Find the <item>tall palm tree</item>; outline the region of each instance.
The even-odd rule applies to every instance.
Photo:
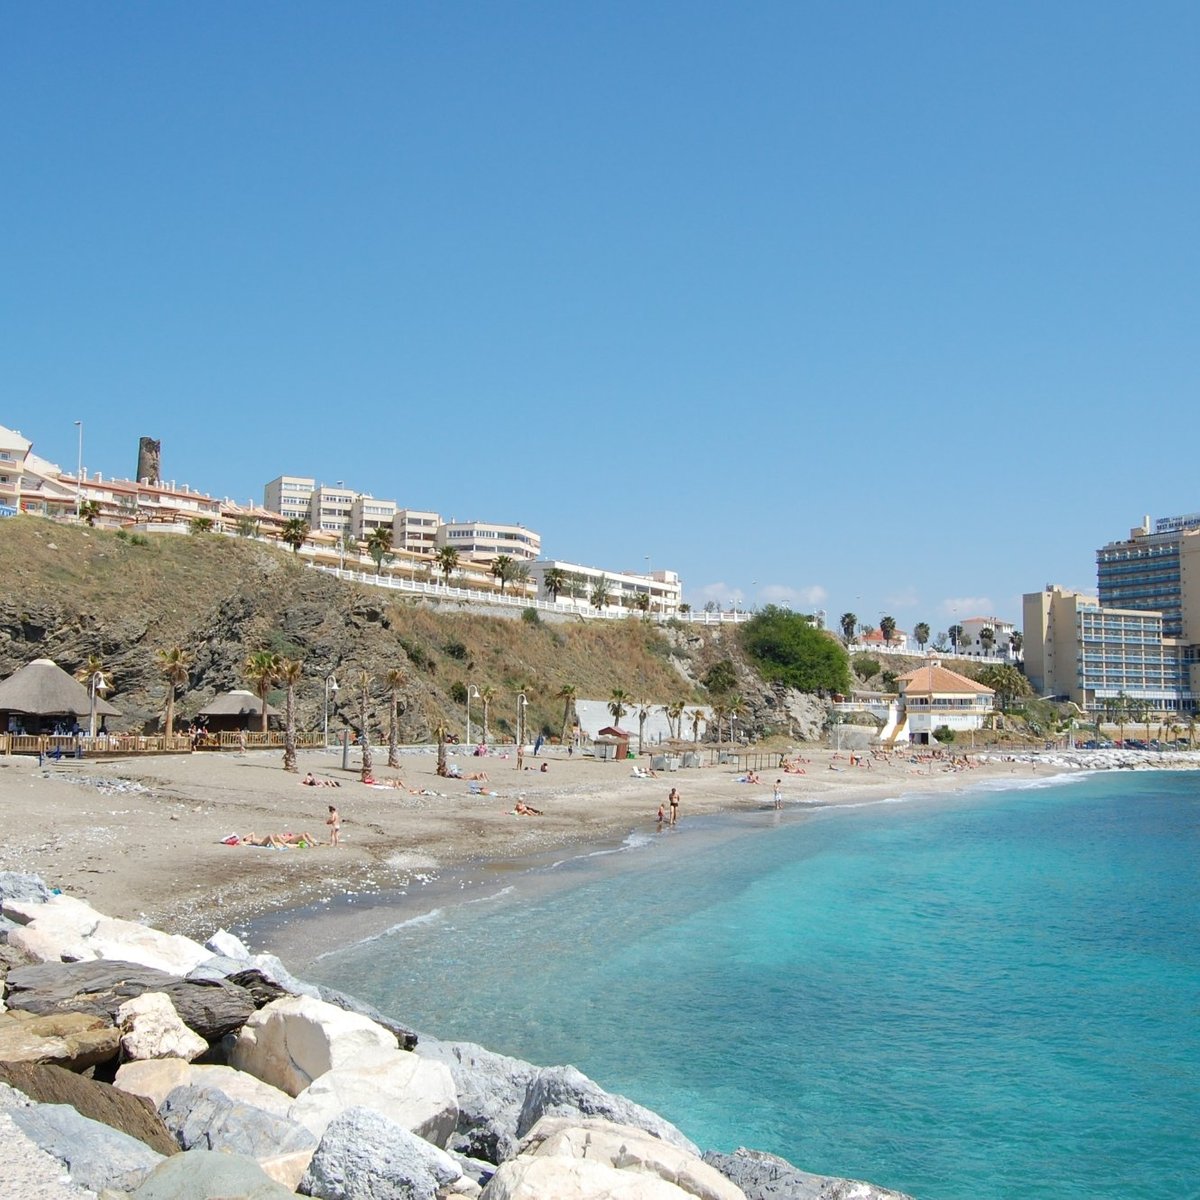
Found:
[[[358,677],[359,719],[361,743],[361,763],[360,780],[365,783],[370,777],[373,765],[373,757],[370,744],[369,727],[370,677],[367,671],[361,670]]]
[[[398,668],[392,668],[385,673],[384,680],[388,688],[390,709],[388,755],[387,765],[392,768],[400,767],[398,748],[399,740],[399,693],[407,678],[405,671]]]
[[[543,586],[556,603],[560,593],[567,585],[567,574],[562,568],[554,567],[547,570],[543,577]]]
[[[963,625],[956,623],[950,625],[947,631],[948,636],[951,640],[954,651],[957,654],[964,632]]]
[[[673,722],[675,729],[675,736],[682,741],[683,736],[682,729],[684,712],[686,707],[686,702],[683,700],[675,700],[666,707],[666,711],[669,723]]]
[[[276,672],[276,679],[285,686],[285,708],[284,771],[297,772],[296,722],[295,705],[295,689],[303,675],[303,661],[282,656],[278,661]]]
[[[704,711],[698,708],[693,710],[690,714],[694,744],[698,744],[699,738],[699,728],[705,717]]]
[[[307,521],[298,517],[287,520],[280,534],[280,540],[291,547],[295,555],[310,534],[311,527]]]
[[[593,587],[591,594],[591,603],[596,609],[601,610],[607,606],[610,600],[609,583],[606,577],[602,575]]]
[[[622,689],[618,688],[613,690],[607,707],[614,719],[614,726],[619,728],[621,719],[630,706],[631,702],[629,694]]]
[[[721,743],[723,722],[728,713],[728,707],[726,702],[720,700],[712,705],[713,716],[716,724],[716,742],[719,748]]]
[[[644,699],[637,702],[636,706],[638,722],[638,755],[643,754],[644,727],[651,710],[649,701]]]
[[[840,619],[840,624],[845,642],[849,644],[853,641],[858,621],[857,615],[852,612],[845,612]]]
[[[561,743],[566,744],[572,709],[574,705],[577,693],[576,686],[569,684],[565,684],[560,687],[555,697],[564,701],[564,707],[561,738]]]
[[[918,622],[914,627],[914,637],[920,649],[924,650],[925,645],[929,642],[930,636],[930,627],[928,623],[924,622]]]
[[[379,575],[383,561],[391,552],[393,540],[393,533],[391,529],[386,527],[378,527],[372,531],[366,543],[367,552],[375,563],[377,576]]]
[[[499,581],[501,595],[503,595],[507,584],[512,577],[514,561],[510,555],[497,555],[492,564],[490,574]]]
[[[633,599],[633,607],[645,615],[649,615],[651,604],[649,592],[637,592]]]
[[[262,705],[261,720],[261,732],[266,733],[268,729],[267,695],[276,682],[280,660],[280,656],[274,651],[263,649],[252,653],[247,657],[243,669],[244,675],[259,696]]]
[[[991,652],[996,640],[996,633],[994,628],[990,626],[984,626],[980,629],[979,636],[979,641],[985,655],[990,656]]]
[[[896,629],[896,622],[893,616],[888,615],[881,618],[880,625],[880,630],[886,645],[890,647],[895,637]]]
[[[434,556],[438,568],[442,574],[445,583],[448,587],[451,575],[456,570],[459,560],[459,553],[456,547],[447,545],[438,548]]]
[[[174,709],[176,688],[186,683],[188,679],[192,656],[187,650],[177,646],[156,653],[160,672],[164,676],[167,685],[166,704],[164,720],[164,732],[169,737],[174,731]]]
[[[494,699],[496,694],[495,688],[489,684],[479,688],[479,697],[481,701],[483,712],[483,740],[485,747],[489,740],[489,713],[490,705]]]
[[[746,704],[744,698],[739,694],[735,694],[726,698],[725,703],[725,714],[729,719],[730,741],[734,742],[734,722],[742,716],[746,710]]]

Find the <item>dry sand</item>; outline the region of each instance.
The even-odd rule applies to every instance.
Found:
[[[31,872],[109,915],[142,920],[165,930],[194,936],[341,893],[369,893],[404,886],[414,877],[478,862],[517,859],[566,847],[618,839],[635,830],[655,830],[657,809],[673,784],[681,792],[680,824],[699,814],[769,806],[776,771],[761,771],[761,785],[737,782],[738,771],[726,765],[683,770],[654,779],[633,778],[630,762],[601,762],[552,750],[548,770],[517,770],[513,758],[460,756],[456,761],[464,773],[484,768],[497,795],[470,795],[467,781],[438,778],[433,750],[405,753],[399,771],[381,766],[387,752],[376,751],[376,779],[397,779],[433,795],[361,784],[356,753],[349,770],[342,770],[340,752],[301,754],[300,771],[341,782],[341,787],[308,787],[282,769],[281,752],[213,753],[100,761],[64,760],[42,766],[29,757],[0,758],[0,811],[6,832],[0,850],[0,869]],[[998,764],[956,773],[897,754],[891,763],[854,768],[828,750],[804,750],[806,775],[782,775],[785,807],[849,802],[867,795],[962,787],[990,776],[1060,771],[1056,766]],[[322,842],[314,849],[278,849],[221,845],[223,836],[308,831]],[[329,803],[336,803],[342,818],[341,846],[330,848],[325,820]],[[520,793],[542,816],[513,816]]]

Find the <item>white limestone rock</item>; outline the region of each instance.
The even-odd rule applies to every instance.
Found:
[[[289,1117],[321,1137],[332,1120],[347,1109],[362,1108],[377,1113],[396,1125],[438,1146],[444,1146],[454,1132],[458,1119],[457,1096],[452,1076],[446,1065],[397,1049],[363,1065],[334,1068],[316,1078],[291,1107]]]
[[[169,974],[182,977],[210,956],[203,946],[191,939],[180,935],[166,934],[135,922],[104,917],[85,941],[97,958],[112,961],[129,962],[159,970]]]
[[[688,1192],[656,1176],[617,1169],[606,1164],[582,1159],[557,1156],[520,1156],[501,1165],[483,1191],[481,1200],[689,1200]]]
[[[131,1060],[175,1058],[191,1061],[208,1051],[208,1043],[184,1024],[167,994],[159,992],[148,992],[123,1003],[117,1011],[117,1020],[122,1032],[121,1045],[124,1056]]]
[[[287,1117],[293,1100],[288,1094],[250,1075],[227,1066],[188,1063],[180,1059],[160,1059],[126,1063],[117,1070],[114,1085],[124,1091],[145,1097],[158,1109],[172,1090],[180,1086],[194,1086],[218,1090],[231,1100],[258,1108],[279,1117]]]
[[[99,956],[88,944],[88,939],[103,917],[87,904],[74,898],[53,894],[49,900],[25,899],[4,900],[2,908],[4,916],[18,925],[8,933],[8,943],[38,961],[46,962],[91,960]]]
[[[245,1071],[293,1096],[299,1096],[316,1078],[336,1068],[366,1065],[398,1050],[397,1038],[373,1021],[309,997],[291,995],[271,1002],[253,1014],[240,1031],[230,1052],[230,1066]]]
[[[698,1200],[747,1200],[742,1190],[702,1159],[667,1143],[642,1130],[598,1119],[578,1120],[548,1117],[540,1120],[521,1145],[521,1154],[536,1157],[568,1157],[596,1162],[621,1170],[656,1176]]]
[[[251,955],[249,950],[239,938],[222,928],[216,931],[205,943],[205,948],[215,955],[245,962],[250,959]]]

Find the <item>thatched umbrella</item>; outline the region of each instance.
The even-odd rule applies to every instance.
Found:
[[[41,718],[62,717],[86,717],[93,713],[99,716],[120,716],[120,711],[56,665],[51,659],[43,658],[33,661],[17,671],[0,685],[0,713],[13,713]]]
[[[235,729],[246,728],[250,717],[262,718],[262,702],[256,694],[244,689],[236,689],[217,696],[199,711],[198,716],[208,718],[209,727],[214,729],[221,727]],[[279,710],[268,704],[266,708],[268,718],[280,716]]]

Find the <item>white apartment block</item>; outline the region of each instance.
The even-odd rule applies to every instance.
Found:
[[[321,484],[314,489],[310,498],[309,511],[306,518],[312,531],[341,536],[352,530],[352,513],[357,493],[352,489],[347,488],[340,484],[332,486]]]
[[[285,520],[298,519],[309,521],[310,517],[310,501],[316,486],[315,478],[281,475],[264,486],[263,507],[268,511],[280,514]]]
[[[19,510],[22,491],[22,479],[32,443],[16,431],[0,426],[0,506],[11,511],[7,516]]]
[[[451,546],[458,551],[460,559],[473,562],[491,562],[502,554],[521,561],[531,562],[539,557],[541,546],[541,536],[522,526],[476,521],[460,523],[451,521],[438,527],[435,539],[435,547]]]
[[[996,617],[980,616],[965,619],[960,622],[963,630],[957,649],[960,654],[1010,661],[1014,661],[1020,657],[1013,645],[1013,638],[1016,631],[1016,625]],[[994,638],[990,651],[985,647],[981,638],[982,630],[989,627],[993,632]]]
[[[395,501],[380,500],[366,494],[357,494],[351,506],[350,532],[354,538],[364,541],[370,538],[375,531],[382,528],[393,532],[393,546],[394,544],[394,524],[397,508]]]
[[[442,523],[440,515],[436,512],[427,510],[416,510],[404,508],[396,511],[393,521],[393,548],[412,554],[432,556],[436,548],[436,533]]]
[[[531,578],[537,585],[537,598],[547,600],[555,598],[545,585],[546,574],[552,570],[560,571],[567,582],[556,598],[560,601],[575,601],[582,608],[593,607],[592,598],[601,582],[609,599],[604,608],[638,608],[638,595],[647,595],[651,612],[678,613],[682,590],[678,575],[670,571],[659,571],[648,574],[614,572],[559,560],[539,560],[531,565]]]

